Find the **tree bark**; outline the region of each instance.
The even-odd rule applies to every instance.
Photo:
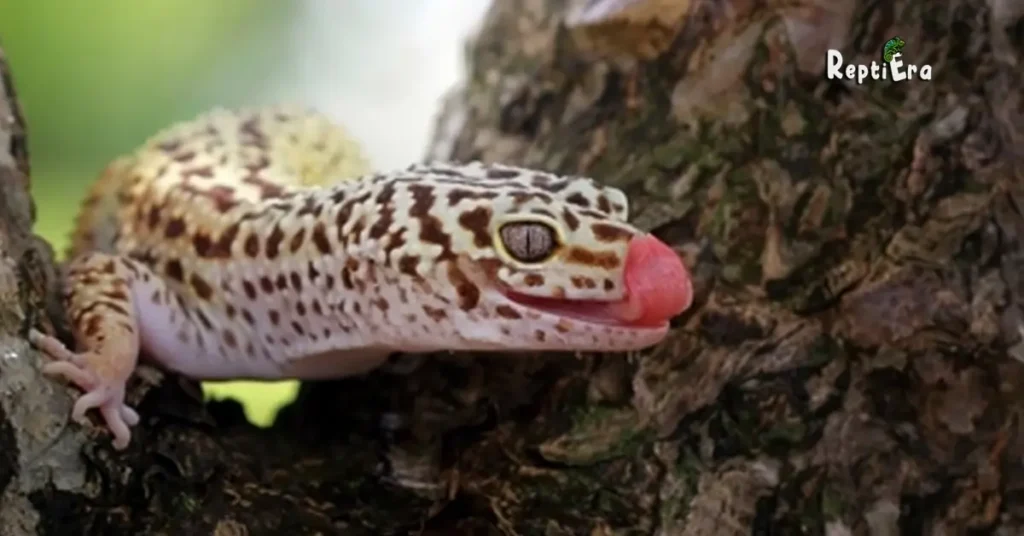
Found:
[[[931,2],[838,0],[819,6],[748,2],[635,2],[621,14],[590,21],[564,0],[495,1],[469,51],[470,79],[446,100],[429,158],[502,162],[594,177],[623,189],[631,198],[631,220],[679,249],[694,273],[697,300],[660,346],[633,355],[429,356],[410,371],[393,366],[356,379],[307,385],[269,431],[246,424],[237,403],[201,404],[194,383],[145,369],[130,393],[144,418],[128,451],[114,454],[105,435],[66,423],[72,392],[38,377],[37,357],[19,337],[51,298],[52,263],[45,248],[31,249],[23,126],[2,111],[15,108],[9,82],[0,96],[0,138],[19,158],[0,158],[4,211],[0,351],[0,392],[0,534],[566,534],[747,535],[1024,534],[1024,339],[1024,183],[1023,2],[1008,0]],[[883,44],[894,35],[905,40],[904,63],[932,65],[932,80],[850,82],[825,78],[825,49],[838,48],[848,63],[880,62]]]

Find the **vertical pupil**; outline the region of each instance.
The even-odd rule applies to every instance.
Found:
[[[552,247],[551,240],[551,231],[543,224],[530,223],[526,224],[514,224],[504,227],[501,231],[502,237],[509,251],[519,260],[523,262],[535,262],[546,256]]]

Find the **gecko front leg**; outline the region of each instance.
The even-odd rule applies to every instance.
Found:
[[[114,437],[113,446],[120,451],[130,442],[130,428],[139,422],[138,413],[124,402],[126,384],[136,366],[140,349],[140,334],[135,312],[133,285],[140,279],[157,280],[146,266],[122,257],[101,253],[90,253],[75,259],[68,267],[64,299],[77,347],[73,352],[56,338],[33,329],[29,334],[30,343],[55,360],[44,365],[41,370],[48,376],[62,378],[85,391],[75,402],[71,418],[83,425],[89,409],[97,408]]]

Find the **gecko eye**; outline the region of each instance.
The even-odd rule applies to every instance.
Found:
[[[517,222],[507,224],[501,227],[500,232],[501,239],[507,251],[515,260],[525,263],[535,263],[545,260],[553,254],[556,248],[556,233],[548,224],[536,222]]]

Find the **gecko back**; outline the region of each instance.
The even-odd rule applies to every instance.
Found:
[[[162,177],[182,176],[167,173],[168,167],[188,165],[184,175],[208,179],[201,182],[203,189],[230,188],[235,199],[253,201],[281,195],[297,187],[323,186],[369,173],[369,165],[359,145],[345,130],[322,115],[306,108],[290,106],[236,110],[215,109],[194,120],[177,124],[158,132],[132,153],[115,159],[102,172],[89,189],[74,223],[70,244],[65,253],[66,260],[91,251],[112,253],[118,251],[118,244],[132,217],[133,200],[140,195],[154,195],[153,189],[174,189],[184,186],[174,181],[161,181]],[[204,176],[206,168],[219,170],[215,175]]]

